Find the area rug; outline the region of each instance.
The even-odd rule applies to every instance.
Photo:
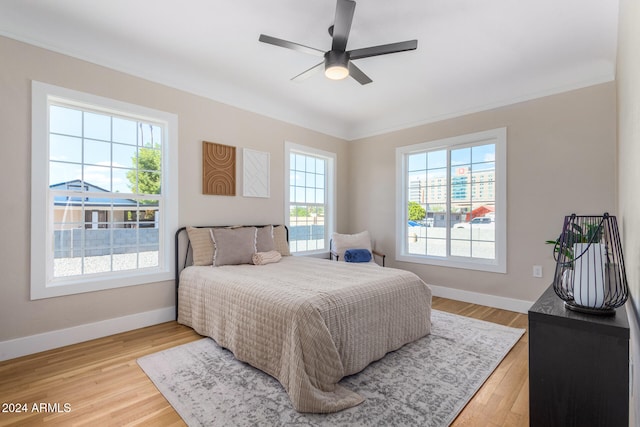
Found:
[[[432,310],[432,334],[390,353],[361,372],[343,379],[341,384],[366,398],[363,404],[332,414],[301,414],[294,410],[286,393],[278,381],[266,374],[238,360],[227,350],[221,348],[212,339],[206,338],[140,358],[137,362],[165,397],[189,426],[447,426],[451,423],[523,334],[524,330]]]

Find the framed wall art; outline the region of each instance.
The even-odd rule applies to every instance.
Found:
[[[203,156],[202,160],[203,170],[203,176],[202,193],[208,195],[236,196],[236,147],[211,142],[203,141]]]
[[[243,197],[253,197],[270,198],[270,153],[248,149],[243,149]]]

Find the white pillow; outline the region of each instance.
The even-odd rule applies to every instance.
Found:
[[[332,243],[331,248],[333,252],[337,253],[339,261],[344,261],[344,254],[347,249],[366,249],[372,251],[370,234],[366,230],[362,232],[354,234],[346,234],[332,233]]]

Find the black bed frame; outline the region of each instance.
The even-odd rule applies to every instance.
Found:
[[[191,245],[186,231],[187,227],[181,227],[176,231],[175,236],[175,283],[176,303],[175,307],[176,313],[176,321],[178,317],[178,293],[180,273],[182,270],[188,266],[189,256],[191,249]],[[180,265],[181,260],[180,251],[180,236],[182,233],[187,234],[187,244],[186,249],[184,252],[184,259],[182,265]],[[195,228],[228,228],[232,226],[192,226]],[[243,227],[253,227],[262,228],[271,224],[264,224],[262,225],[252,225],[240,226]],[[287,226],[283,225],[285,229],[287,242],[289,242],[289,231]],[[274,224],[273,227],[280,226],[280,224]]]

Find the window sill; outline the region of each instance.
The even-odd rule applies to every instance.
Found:
[[[395,258],[398,261],[419,264],[431,265],[444,267],[464,269],[506,274],[506,265],[501,265],[488,260],[486,261],[478,260],[471,261],[459,259],[446,259],[438,257],[403,255],[399,255]]]
[[[161,271],[157,268],[152,271],[147,272],[135,271],[124,271],[118,274],[100,275],[96,275],[92,277],[82,277],[75,279],[69,279],[57,280],[46,283],[32,283],[31,288],[31,300],[50,298],[111,289],[154,283],[176,279],[171,271]]]

